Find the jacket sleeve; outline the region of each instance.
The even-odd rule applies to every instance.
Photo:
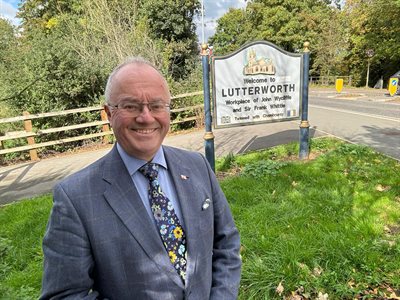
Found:
[[[70,199],[63,189],[61,185],[57,185],[54,190],[54,203],[43,241],[44,263],[44,272],[42,282],[42,293],[39,299],[95,299],[100,298],[98,293],[92,289],[93,283],[93,279],[91,275],[94,263],[91,253],[89,241],[82,222]]]
[[[213,195],[214,213],[214,241],[213,248],[212,271],[212,284],[210,300],[228,300],[237,299],[240,282],[241,267],[240,248],[240,240],[239,233],[235,225],[226,197],[221,189],[216,177],[209,165],[205,160],[207,166]]]

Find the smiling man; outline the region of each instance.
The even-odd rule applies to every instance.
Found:
[[[215,176],[203,155],[161,145],[169,129],[170,94],[166,81],[156,68],[140,58],[134,58],[117,67],[111,74],[107,83],[105,108],[117,141],[110,153],[86,168],[57,184],[54,189],[54,204],[43,241],[44,261],[44,270],[41,299],[171,299],[236,299],[239,287],[241,262],[239,254],[240,242],[238,232],[234,224],[228,204]]]
[[[169,114],[170,96],[167,84],[163,77],[151,66],[145,63],[140,63],[136,62],[120,66],[111,75],[107,87],[105,108],[110,122],[119,145],[125,150],[128,155],[148,161],[152,159],[169,130],[170,118]],[[156,108],[156,114],[154,110],[149,110],[151,104]],[[129,111],[135,109],[134,113]]]

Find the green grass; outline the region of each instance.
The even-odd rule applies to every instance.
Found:
[[[302,297],[292,299],[316,299],[319,293],[328,294],[331,299],[388,299],[391,292],[400,289],[400,163],[377,153],[366,147],[347,144],[331,138],[319,138],[311,141],[311,160],[297,161],[298,145],[294,143],[244,155],[229,155],[217,162],[217,169],[222,178],[221,185],[230,203],[233,214],[241,235],[243,267],[239,299],[280,299],[291,295]],[[0,299],[34,299],[39,295],[42,267],[41,241],[51,206],[51,195],[18,203],[0,208]],[[275,290],[281,282],[284,290],[280,296]]]
[[[294,294],[306,298],[316,299],[319,293],[328,294],[330,299],[365,299],[389,296],[392,290],[400,288],[400,254],[399,235],[387,232],[391,227],[393,232],[400,230],[400,164],[365,147],[346,144],[330,139],[317,139],[312,146],[322,154],[312,161],[287,161],[288,156],[292,158],[297,146],[280,147],[238,157],[231,164],[237,174],[222,181],[222,186],[230,203],[235,220],[241,234],[243,266],[240,299],[283,299],[275,291],[280,282],[284,288],[284,295]],[[375,290],[375,297],[365,295]]]
[[[50,194],[49,195],[28,200],[2,207],[0,213],[0,299],[38,299],[41,283],[43,256],[41,246],[42,239],[52,203]]]

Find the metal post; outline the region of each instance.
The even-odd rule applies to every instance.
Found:
[[[367,71],[366,82],[366,86],[364,87],[368,88],[369,78],[370,68],[370,64],[371,58],[372,58],[374,54],[374,50],[372,49],[368,49],[366,50],[367,62]]]
[[[303,78],[302,101],[302,111],[300,127],[300,144],[299,159],[307,159],[309,155],[309,128],[310,126],[308,120],[308,105],[309,73],[309,62],[310,58],[309,47],[310,43],[305,41],[304,45],[303,62]]]
[[[215,164],[214,141],[214,136],[212,130],[212,118],[211,114],[210,93],[210,89],[209,66],[209,56],[207,51],[209,46],[206,44],[202,44],[202,52],[201,50],[203,73],[203,82],[204,102],[205,124],[205,132],[204,136],[205,144],[205,152],[206,158],[210,165],[213,171],[215,172]]]
[[[201,20],[202,36],[202,44],[206,43],[205,42],[204,26],[204,1],[202,0],[201,3]]]

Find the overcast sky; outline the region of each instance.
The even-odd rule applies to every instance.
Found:
[[[204,31],[205,41],[214,33],[216,25],[216,20],[229,10],[229,8],[240,8],[245,7],[246,3],[245,0],[203,0],[204,6]],[[13,24],[17,25],[18,21],[15,17],[20,0],[0,0],[0,17],[10,20]],[[197,34],[201,43],[202,41],[202,27],[201,16],[195,20],[197,27]]]

